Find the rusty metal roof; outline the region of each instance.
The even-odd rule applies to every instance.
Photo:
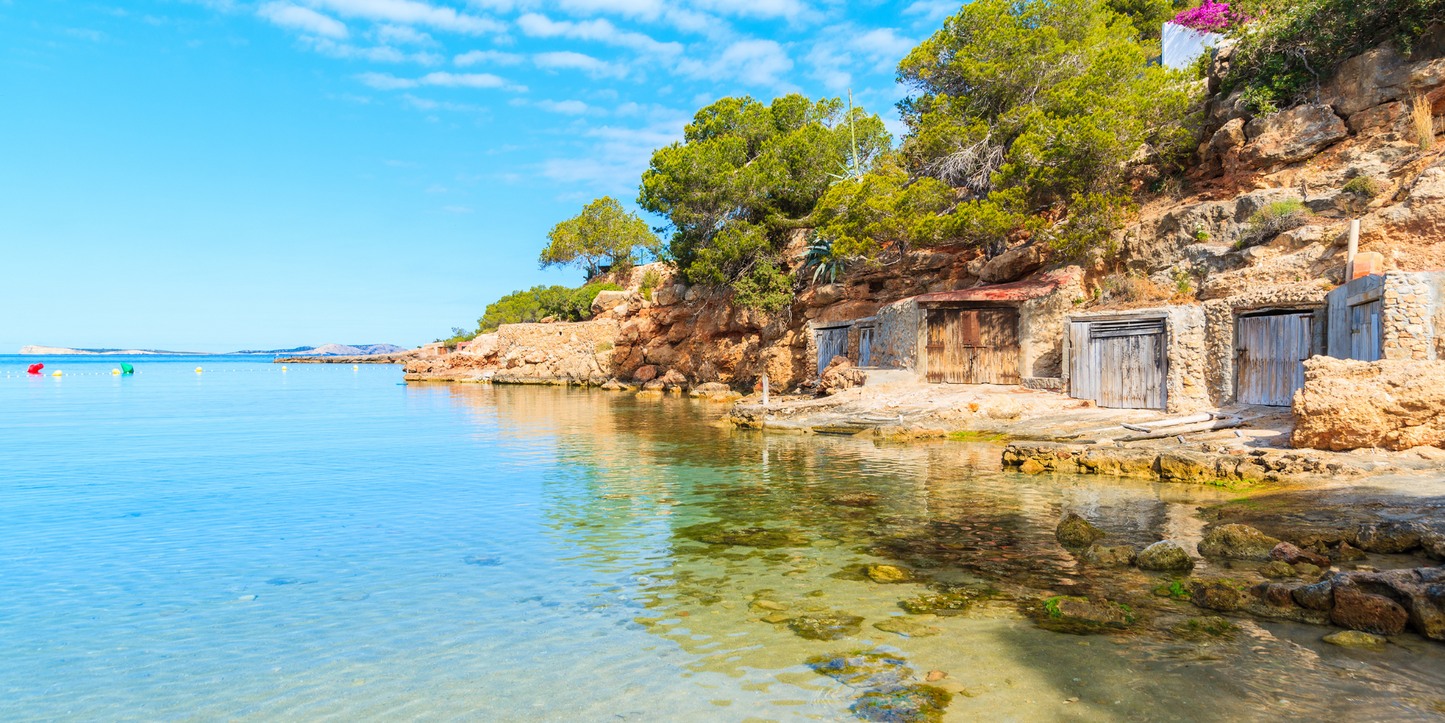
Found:
[[[976,301],[1023,301],[1046,296],[1076,277],[1078,271],[1071,269],[1062,269],[1043,274],[1033,278],[1002,284],[983,285],[961,290],[937,292],[920,295],[915,298],[918,303],[959,302]]]

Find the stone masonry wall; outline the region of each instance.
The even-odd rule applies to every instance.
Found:
[[[910,297],[882,307],[876,312],[876,322],[871,352],[871,364],[876,367],[915,370],[918,350],[919,324],[920,312],[915,298]]]
[[[1063,339],[1067,333],[1067,317],[1075,308],[1075,300],[1086,296],[1080,275],[1075,275],[1070,280],[1044,296],[1024,301],[1019,303],[1020,374],[1024,377],[1060,378],[1063,373]]]
[[[1204,303],[1205,325],[1205,363],[1208,394],[1213,404],[1222,406],[1233,402],[1235,397],[1235,370],[1234,366],[1235,320],[1238,312],[1272,307],[1323,307],[1328,293],[1328,282],[1316,280],[1287,286],[1263,289],[1227,298],[1208,301]],[[1323,341],[1322,335],[1317,335],[1315,342],[1318,347]]]
[[[1208,365],[1206,357],[1206,327],[1204,307],[1195,305],[1168,306],[1168,335],[1167,412],[1191,411],[1210,406],[1210,401],[1206,376]]]
[[[1438,358],[1436,323],[1442,304],[1442,272],[1389,272],[1385,274],[1382,305],[1384,313],[1382,336],[1384,359],[1431,360]]]

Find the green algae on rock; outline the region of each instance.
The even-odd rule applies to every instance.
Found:
[[[1043,615],[1038,618],[1039,626],[1050,631],[1074,634],[1090,634],[1107,630],[1127,628],[1137,620],[1137,616],[1129,606],[1109,600],[1094,601],[1086,598],[1066,596],[1054,596],[1043,601],[1042,609]]]
[[[913,684],[889,690],[879,690],[866,692],[850,707],[850,711],[863,720],[884,723],[930,723],[942,720],[942,716],[952,698],[952,694],[934,686],[923,684]]]
[[[1223,637],[1230,636],[1238,630],[1238,626],[1231,623],[1225,618],[1217,616],[1208,616],[1188,619],[1179,623],[1171,629],[1171,633],[1176,637],[1187,640],[1194,640],[1206,637]]]
[[[921,593],[913,598],[901,600],[899,604],[906,611],[913,614],[957,615],[967,611],[976,601],[991,596],[995,592],[991,590],[982,591],[958,585],[935,584],[932,591]]]
[[[771,549],[802,546],[807,542],[806,538],[791,530],[755,527],[738,528],[729,526],[725,521],[694,525],[677,530],[678,535],[711,545],[741,546],[762,549]]]
[[[1077,513],[1070,512],[1059,522],[1056,531],[1056,538],[1061,545],[1071,548],[1085,548],[1107,535]]]
[[[800,637],[816,640],[835,640],[857,634],[860,630],[864,618],[837,612],[808,613],[788,621],[788,626]]]
[[[881,631],[893,633],[910,637],[926,637],[939,634],[940,630],[917,622],[894,617],[873,624],[873,627]]]
[[[1163,571],[1178,571],[1187,572],[1193,569],[1194,563],[1182,546],[1171,540],[1162,540],[1148,546],[1138,554],[1136,561],[1139,568],[1144,570]]]
[[[873,582],[882,584],[908,582],[913,579],[912,573],[905,568],[893,565],[881,564],[872,564],[864,566],[864,574]]]
[[[1342,647],[1366,649],[1376,651],[1384,651],[1387,642],[1385,638],[1361,631],[1349,630],[1328,635],[1323,638],[1324,642]]]

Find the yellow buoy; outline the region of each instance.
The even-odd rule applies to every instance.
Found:
[[[63,376],[61,371],[56,371],[52,373],[53,378],[54,377],[59,377]]]
[[[353,369],[359,369],[359,365],[353,365]]]
[[[118,375],[121,373],[119,369],[113,369],[112,372],[113,375]]]
[[[287,367],[283,365],[282,370],[282,371],[286,371],[287,369]]]
[[[200,367],[198,367],[195,369],[196,373],[200,373],[202,372],[202,368]]]

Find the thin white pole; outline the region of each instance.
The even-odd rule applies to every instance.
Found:
[[[1346,283],[1354,279],[1354,270],[1353,265],[1358,251],[1358,247],[1360,231],[1360,219],[1352,219],[1350,222],[1347,254]]]

